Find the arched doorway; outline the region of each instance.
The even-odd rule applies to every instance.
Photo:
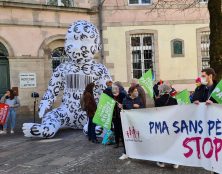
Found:
[[[8,56],[8,52],[5,46],[0,42],[0,98],[6,91],[6,90],[10,88],[10,82],[9,65]]]

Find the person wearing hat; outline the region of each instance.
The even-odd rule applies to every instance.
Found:
[[[196,78],[195,82],[197,87],[201,86],[201,78],[199,77],[197,78]]]
[[[177,105],[177,100],[170,95],[170,93],[172,89],[170,85],[168,84],[170,83],[165,82],[161,85],[160,85],[158,89],[159,89],[159,93],[160,97],[156,99],[155,106],[156,107],[161,107],[166,106]]]
[[[172,89],[171,85],[167,82],[164,82],[164,83],[160,85],[158,89],[159,89],[159,93],[160,97],[156,99],[155,106],[156,107],[162,107],[166,106],[177,105],[177,101],[176,99],[172,97],[170,93]],[[163,168],[164,166],[165,168],[165,163],[159,162],[157,162],[157,164],[158,166]],[[179,167],[179,165],[175,164],[173,164],[173,168],[175,168],[175,169]]]

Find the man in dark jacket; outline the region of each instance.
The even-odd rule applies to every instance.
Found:
[[[200,72],[202,72],[201,77],[201,85],[195,89],[195,91],[192,97],[192,102],[196,104],[199,104],[201,102],[206,102],[206,104],[218,103],[211,97],[210,96],[211,94],[215,88],[217,84],[217,82],[215,80],[216,74],[214,70],[215,69],[209,68],[205,69],[204,69]],[[216,173],[214,172],[214,174],[218,174]]]
[[[201,102],[206,102],[206,104],[216,103],[216,101],[212,98],[210,98],[211,93],[212,93],[215,88],[217,84],[215,80],[216,74],[214,70],[215,69],[209,68],[205,69],[204,69],[200,72],[202,72],[201,79],[201,85],[195,89],[195,91],[192,97],[192,102],[196,104],[199,104]]]

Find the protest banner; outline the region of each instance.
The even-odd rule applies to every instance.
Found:
[[[2,103],[0,103],[0,125],[4,125],[6,121],[6,119],[8,115],[9,105]]]
[[[103,93],[100,97],[99,102],[95,115],[93,119],[93,123],[94,123],[101,126],[106,129],[110,130],[111,126],[112,119],[113,113],[114,108],[116,101],[112,99],[112,98],[107,95]]]
[[[122,125],[126,150],[127,155],[131,158],[156,161],[187,166],[202,167],[210,171],[221,173],[222,171],[222,105],[214,104],[208,106],[204,103],[198,105],[181,105],[165,107],[134,110],[130,110],[121,112]]]
[[[175,98],[177,99],[177,103],[180,105],[185,104],[190,104],[191,103],[190,98],[190,94],[188,90],[186,90],[188,89],[184,90],[177,94]]]
[[[153,78],[152,71],[151,69],[149,70],[144,74],[143,75],[139,80],[140,85],[141,85],[143,86],[150,97],[153,98]]]

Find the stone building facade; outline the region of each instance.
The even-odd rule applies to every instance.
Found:
[[[138,78],[148,69],[152,67],[155,80],[168,80],[172,82],[175,88],[179,90],[186,88],[190,90],[194,90],[194,79],[198,76],[201,69],[208,66],[209,58],[209,17],[206,0],[199,0],[199,2],[186,9],[187,4],[176,3],[160,4],[156,5],[157,0],[89,0],[4,0],[0,0],[0,96],[4,93],[6,89],[13,87],[17,87],[22,106],[20,112],[27,112],[33,110],[33,99],[30,94],[35,91],[40,93],[40,98],[47,87],[49,79],[54,68],[62,61],[66,58],[63,50],[65,33],[69,24],[78,19],[85,19],[91,21],[101,28],[103,39],[104,49],[102,52],[100,61],[108,67],[114,80],[122,82],[124,86],[128,86],[131,79],[135,77]],[[59,3],[50,6],[51,1]],[[34,86],[25,87],[29,83]],[[30,77],[29,82],[24,77]],[[68,6],[65,3],[70,2]]]
[[[155,80],[170,80],[179,91],[187,87],[190,90],[194,90],[195,84],[194,86],[195,80],[200,74],[201,69],[209,66],[209,16],[207,8],[207,0],[194,1],[197,3],[191,4],[194,0],[184,1],[160,1],[158,5],[156,0],[120,0],[116,1],[110,0],[105,0],[103,7],[104,48],[105,58],[106,63],[109,67],[113,78],[122,82],[127,85],[133,77],[139,78],[147,69],[152,68],[155,76]],[[182,3],[186,1],[186,5]]]
[[[34,91],[40,93],[40,98],[47,87],[49,79],[53,70],[59,63],[65,59],[64,52],[64,40],[68,25],[76,20],[83,19],[90,21],[97,20],[97,9],[93,8],[91,4],[86,0],[75,1],[70,7],[58,6],[51,6],[47,4],[47,1],[43,0],[20,0],[15,1],[0,1],[0,77],[0,95],[4,94],[7,89],[11,87],[17,87],[19,98],[20,98],[22,107],[20,109],[21,112],[27,112],[33,110],[33,99],[30,94]]]

